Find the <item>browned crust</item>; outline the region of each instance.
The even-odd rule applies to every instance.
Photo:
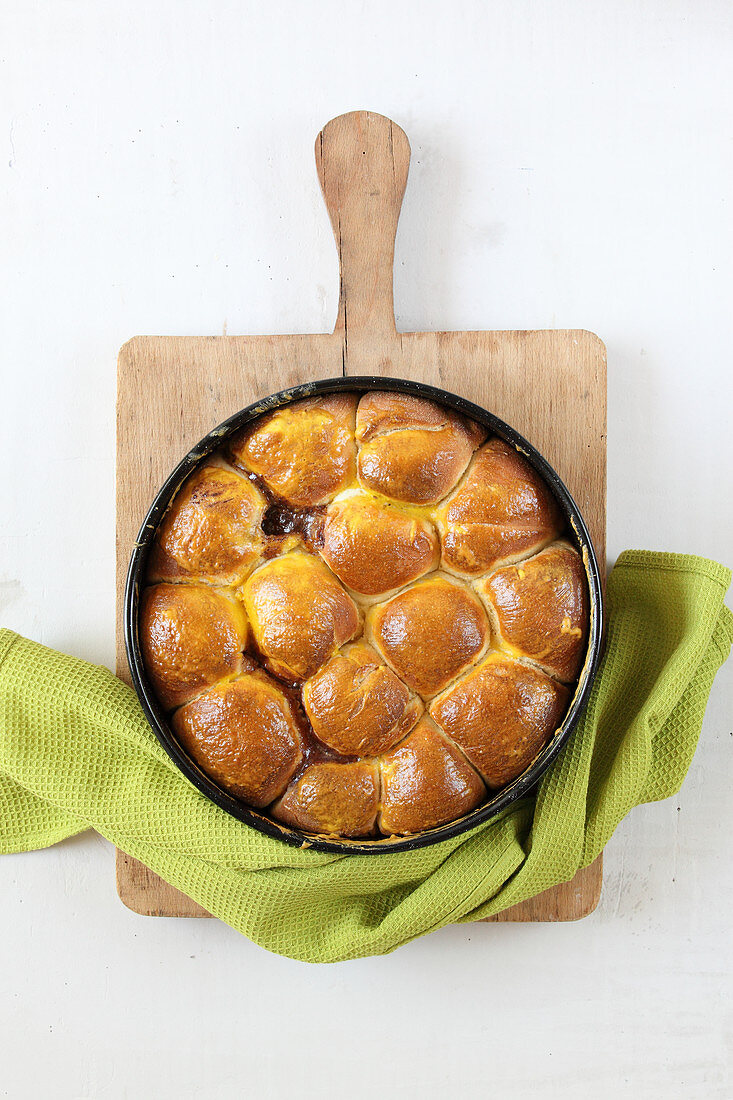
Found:
[[[142,593],[140,611],[140,643],[148,675],[159,699],[165,708],[171,709],[186,702],[199,692],[222,678],[236,674],[242,666],[242,653],[248,638],[247,622],[241,605],[225,592],[200,585],[158,584],[145,589]]]
[[[320,763],[309,766],[271,809],[273,816],[291,827],[322,835],[339,835],[347,837],[361,837],[373,833],[379,804],[379,773],[377,765],[372,761],[359,761],[350,763]]]
[[[235,435],[229,445],[229,454],[234,463],[258,475],[271,491],[295,507],[305,508],[324,504],[354,479],[356,452],[354,433],[357,398],[353,393],[310,398],[278,409],[260,418]]]
[[[441,575],[433,575],[407,588],[389,600],[370,609],[367,615],[367,629],[370,640],[401,679],[414,691],[425,698],[432,697],[478,659],[488,646],[490,635],[489,624],[482,604],[471,590]]]
[[[440,554],[438,538],[432,525],[426,518],[416,517],[378,501],[364,493],[333,502],[328,508],[324,529],[322,555],[329,566],[345,585],[360,594],[370,596],[387,593],[417,579],[437,566]]]
[[[491,609],[501,644],[512,654],[532,660],[552,675],[566,683],[577,678],[586,649],[589,619],[589,609],[586,578],[581,558],[573,548],[565,543],[556,543],[529,559],[496,571],[476,585],[477,591]]]
[[[208,465],[194,471],[179,491],[162,522],[157,538],[152,548],[148,568],[148,580],[196,579],[222,585],[241,583],[260,558],[264,544],[261,526],[266,501],[251,481],[232,470],[215,465]]]
[[[183,746],[195,762],[219,784],[235,796],[258,808],[264,807],[283,792],[302,759],[302,744],[297,722],[286,694],[264,671],[258,669],[247,673],[231,683],[219,685],[178,710],[173,717],[173,727]]]
[[[356,637],[361,627],[361,618],[357,606],[328,568],[318,557],[297,551],[264,563],[245,583],[242,594],[256,644],[265,662],[275,674],[287,680],[303,680],[313,675],[340,646]]]
[[[532,762],[558,727],[567,706],[568,690],[540,671],[496,653],[491,653],[483,662],[439,696],[431,705],[430,714],[439,727],[452,739],[481,774],[490,790],[500,788],[521,774]]]
[[[560,514],[552,495],[533,469],[517,451],[501,440],[493,438],[477,452],[465,477],[451,497],[442,504],[437,513],[437,519],[442,538],[442,560],[444,568],[461,576],[472,577],[481,575],[503,563],[534,553],[558,535],[562,527]]]
[[[357,411],[356,436],[360,445],[357,466],[360,481],[366,488],[398,501],[422,505],[436,503],[454,488],[466,468],[475,449],[485,437],[485,431],[473,422],[431,401],[396,393],[375,392],[363,395]]]
[[[316,736],[325,744],[340,754],[348,756],[375,756],[393,747],[415,724],[424,709],[421,701],[410,693],[407,687],[381,660],[373,649],[361,642],[347,647],[330,659],[303,687],[303,704]]]
[[[473,810],[485,797],[484,784],[476,772],[458,751],[441,733],[429,718],[423,718],[404,741],[381,759],[382,793],[379,827],[383,833],[401,835],[417,833],[452,820]]]

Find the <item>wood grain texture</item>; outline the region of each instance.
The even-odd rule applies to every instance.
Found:
[[[606,471],[606,350],[599,339],[587,331],[441,332],[398,333],[395,327],[392,284],[394,240],[409,163],[409,145],[403,132],[390,120],[366,111],[335,118],[315,141],[318,173],[337,243],[341,273],[338,320],[332,334],[278,336],[136,337],[122,347],[118,362],[117,438],[117,673],[129,682],[122,630],[122,597],[131,548],[148,505],[174,465],[207,431],[239,409],[273,391],[314,379],[364,374],[417,379],[449,389],[491,410],[517,428],[547,457],[568,486],[585,517],[603,570],[605,563]],[[572,880],[496,916],[493,921],[553,921],[578,919],[593,911],[599,900],[602,881],[601,857]],[[123,903],[141,915],[206,916],[206,911],[129,856],[117,852],[117,888]]]

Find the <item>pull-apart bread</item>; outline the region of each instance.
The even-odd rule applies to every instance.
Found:
[[[148,677],[182,746],[196,765],[232,795],[289,827],[315,835],[363,839],[414,834],[464,816],[525,771],[562,723],[586,653],[589,613],[585,570],[576,549],[563,538],[563,518],[550,490],[519,451],[458,413],[416,396],[378,391],[305,398],[262,415],[233,436],[183,483],[159,526],[148,560],[148,582],[140,602],[139,634]]]

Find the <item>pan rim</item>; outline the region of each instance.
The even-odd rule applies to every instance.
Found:
[[[177,768],[203,795],[237,820],[291,846],[339,854],[379,854],[414,850],[456,837],[490,821],[531,792],[564,747],[577,726],[597,674],[602,648],[604,614],[602,585],[596,553],[580,509],[555,469],[522,434],[490,411],[450,391],[414,380],[363,375],[316,380],[275,392],[243,408],[215,427],[187,452],[157,492],[145,516],[131,552],[125,585],[123,619],[125,648],[133,686],[155,736]],[[517,449],[548,485],[566,521],[566,536],[581,554],[589,590],[590,622],[585,660],[571,701],[563,721],[547,744],[524,772],[470,813],[417,834],[368,840],[318,836],[284,826],[251,808],[218,786],[182,749],[148,679],[138,636],[139,605],[149,550],[160,523],[182,482],[230,435],[254,419],[281,406],[309,397],[346,391],[368,392],[372,389],[403,393],[432,400],[471,418]]]

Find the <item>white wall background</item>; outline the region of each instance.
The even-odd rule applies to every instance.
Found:
[[[414,154],[396,250],[396,306],[401,329],[587,327],[602,335],[609,352],[609,557],[628,546],[695,552],[733,563],[731,385],[732,322],[733,10],[726,0],[363,2],[298,2],[6,0],[0,5],[1,282],[0,622],[38,640],[113,667],[113,508],[116,349],[132,334],[326,331],[337,309],[335,251],[313,168],[312,139],[331,116],[363,106],[392,116],[408,133]],[[386,957],[317,969],[269,955],[217,922],[145,919],[126,911],[115,897],[112,847],[91,834],[44,852],[0,859],[0,1095],[12,1097],[444,1097],[501,1095],[556,1097],[728,1097],[733,1095],[730,912],[733,905],[731,667],[717,680],[697,757],[679,798],[633,813],[608,846],[603,900],[595,915],[576,925],[451,927]]]

